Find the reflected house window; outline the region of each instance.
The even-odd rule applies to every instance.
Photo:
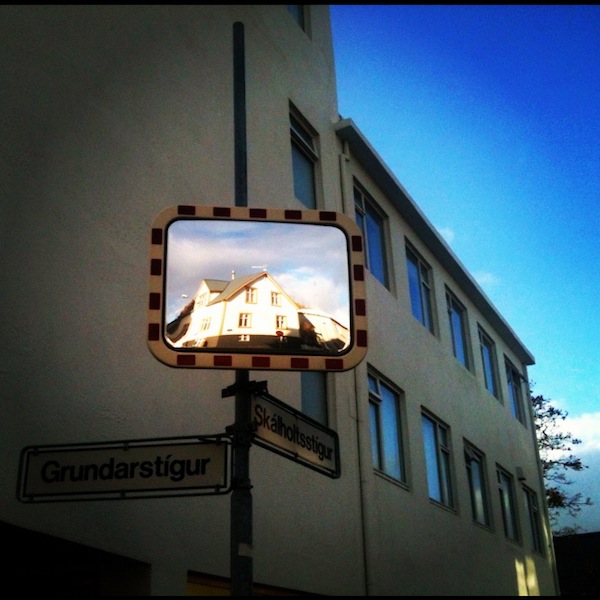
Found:
[[[209,317],[202,319],[201,328],[202,331],[207,331],[210,327],[211,322],[211,318]]]
[[[246,334],[241,334],[239,337],[239,341],[242,342],[250,342],[250,335]]]
[[[248,287],[247,289],[246,287],[246,303],[250,303],[255,304],[257,303],[257,292],[256,288],[252,287]]]
[[[281,306],[281,301],[282,303],[281,297],[281,293],[275,292],[271,292],[271,304],[274,306]]]
[[[251,314],[249,313],[240,313],[239,318],[238,326],[241,327],[247,328],[251,326]]]
[[[276,318],[276,325],[275,325],[277,329],[286,329],[287,327],[287,317],[283,315],[277,315]]]

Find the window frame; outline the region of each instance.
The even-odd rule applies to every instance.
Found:
[[[516,500],[516,492],[514,476],[505,469],[499,465],[496,465],[496,473],[500,504],[504,533],[506,538],[519,544],[521,540],[521,534],[519,524],[519,518]]]
[[[507,381],[508,397],[512,416],[524,425],[526,425],[525,408],[523,389],[523,383],[526,379],[511,361],[505,355],[505,368]]]
[[[291,104],[289,113],[293,186],[295,198],[307,208],[315,210],[318,206],[317,179],[317,167],[319,160],[319,155],[317,141],[318,134],[308,123],[306,119]],[[310,181],[305,177],[305,173],[299,169],[299,158],[310,172]]]
[[[482,365],[484,384],[489,393],[500,400],[501,398],[499,382],[499,375],[497,359],[496,345],[494,341],[480,325],[478,325],[478,335]],[[489,366],[486,360],[486,352],[489,359]],[[488,365],[490,371],[488,374]]]
[[[456,297],[457,296],[446,287],[446,301],[450,332],[451,341],[453,353],[458,362],[464,366],[467,370],[471,370],[471,365],[469,335],[468,314],[465,305]],[[457,351],[457,338],[456,333],[460,333],[461,349],[464,360],[462,360]],[[458,331],[455,329],[453,315],[457,315],[460,321]]]
[[[309,34],[309,22],[308,5],[285,5],[288,13],[291,17],[297,24],[305,33]]]
[[[405,437],[403,427],[404,420],[402,410],[403,394],[399,389],[374,371],[370,369],[367,375],[369,419],[371,438],[371,451],[373,467],[376,472],[404,485],[408,485],[406,458]],[[383,417],[393,415],[395,422],[390,422]],[[392,452],[396,454],[392,457]]]
[[[355,221],[361,231],[363,237],[365,250],[364,254],[366,267],[373,276],[388,289],[390,289],[390,270],[387,247],[388,236],[387,229],[388,216],[360,183],[354,178],[353,187],[353,194],[355,213]],[[379,239],[373,241],[373,236],[368,233],[377,230]]]
[[[303,413],[318,422],[327,427],[329,422],[328,399],[328,387],[327,374],[320,371],[302,371],[300,375],[301,399],[301,409]]]
[[[464,449],[465,465],[467,473],[471,506],[471,512],[474,523],[491,529],[492,523],[490,505],[489,485],[487,475],[486,458],[484,453],[471,443],[464,439]],[[478,477],[473,477],[476,472]]]
[[[543,536],[541,512],[537,493],[527,486],[522,485],[525,502],[525,509],[528,519],[528,528],[531,546],[534,551],[545,556],[545,548]]]
[[[411,311],[413,315],[430,333],[435,334],[434,311],[433,271],[430,266],[414,248],[407,241],[405,247],[409,295],[411,306]],[[418,279],[416,290],[412,283],[410,263],[416,267],[416,275]],[[415,314],[415,308],[417,304],[419,315]],[[413,289],[418,296],[413,295]]]
[[[428,493],[430,500],[447,508],[454,510],[456,506],[456,497],[454,487],[454,476],[452,464],[452,449],[450,431],[450,427],[445,423],[427,411],[422,411],[422,430]],[[426,435],[425,426],[426,422],[433,426],[433,447],[427,447],[430,437]],[[435,487],[431,486],[435,479]],[[439,496],[434,493],[439,490]]]

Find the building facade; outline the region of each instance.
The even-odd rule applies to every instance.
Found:
[[[227,494],[154,498],[48,502],[24,501],[15,492],[21,486],[20,457],[24,447],[223,434],[234,419],[234,400],[221,394],[235,380],[233,370],[172,368],[158,362],[147,348],[148,259],[150,223],[165,207],[179,205],[230,206],[236,205],[232,28],[235,22],[244,24],[248,207],[343,212],[360,226],[365,247],[368,348],[365,360],[349,371],[252,371],[251,379],[267,381],[270,394],[338,433],[341,475],[333,479],[259,446],[250,449],[253,514],[252,562],[255,594],[381,595],[557,595],[555,564],[527,387],[532,356],[352,121],[338,114],[329,8],[325,5],[123,6],[49,6],[1,7],[6,78],[3,88],[2,316],[0,524],[11,551],[5,572],[25,589],[150,595],[227,594],[230,576],[230,499]]]

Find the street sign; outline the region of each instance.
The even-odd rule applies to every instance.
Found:
[[[332,478],[338,478],[340,474],[339,441],[336,432],[324,426],[265,392],[252,393],[251,408],[253,421],[256,426],[256,430],[254,442],[258,445],[271,450],[328,476]]]
[[[214,435],[77,444],[30,446],[21,451],[17,498],[25,503],[109,499],[127,499],[153,497],[224,494],[230,491],[230,473],[231,443],[229,438],[222,435]]]

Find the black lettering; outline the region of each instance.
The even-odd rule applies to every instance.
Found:
[[[143,461],[140,466],[140,476],[145,479],[149,478],[153,476],[153,463],[150,461]]]
[[[170,479],[175,482],[181,481],[185,476],[185,460],[175,460],[170,463],[169,471],[170,473]]]
[[[114,467],[115,459],[111,458],[108,463],[101,465],[98,471],[98,475],[100,479],[105,480],[110,480],[114,478]]]
[[[57,461],[49,461],[42,466],[41,476],[42,480],[46,483],[54,483],[58,481],[60,465]]]
[[[263,408],[259,405],[257,403],[254,410],[256,418],[255,421],[257,425],[257,427],[261,427],[263,425],[264,421]]]
[[[124,479],[128,478],[129,472],[128,467],[128,463],[121,462],[116,465],[114,474],[114,478],[117,479]]]

